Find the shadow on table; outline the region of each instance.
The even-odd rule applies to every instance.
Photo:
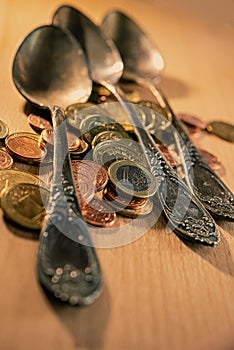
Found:
[[[18,225],[17,224],[12,222],[7,218],[4,215],[3,218],[8,230],[14,235],[24,239],[34,240],[38,240],[40,231],[39,230],[35,230],[27,229]]]
[[[108,291],[106,285],[99,299],[95,301],[93,305],[78,307],[80,306],[70,306],[66,304],[60,302],[55,299],[48,293],[46,293],[49,302],[52,308],[63,323],[69,331],[74,339],[76,346],[83,348],[87,350],[92,350],[101,349],[103,344],[104,333],[109,320],[110,314],[110,300]]]
[[[214,247],[204,246],[197,244],[191,243],[188,241],[182,240],[186,246],[199,255],[210,264],[219,270],[227,275],[234,276],[234,263],[231,250],[227,241],[222,232],[220,232],[221,238],[220,244],[218,246]]]
[[[176,98],[183,97],[189,95],[189,89],[187,85],[180,80],[179,80],[174,77],[169,76],[165,75],[159,83],[158,85],[163,91],[169,100],[171,98]]]

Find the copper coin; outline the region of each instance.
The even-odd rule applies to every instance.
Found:
[[[80,140],[79,137],[72,133],[68,131],[67,134],[68,143],[69,147],[69,151],[75,151],[79,148],[80,144]],[[54,145],[54,133],[53,129],[44,129],[41,134],[42,137],[44,141],[52,146]]]
[[[84,174],[73,171],[73,177],[76,190],[77,197],[78,197],[81,207],[92,200],[95,194],[95,185],[92,183],[91,183],[89,178],[85,175]]]
[[[167,147],[166,147],[162,144],[157,144],[158,147],[167,161],[170,165],[172,167],[176,167],[176,163],[174,159],[170,153]]]
[[[9,152],[18,158],[23,161],[26,161],[30,163],[38,163],[45,157],[46,153],[46,149],[42,148],[40,145],[39,139],[38,135],[37,135],[30,133],[15,133],[10,135],[9,135],[6,140],[6,146]]]
[[[88,143],[86,143],[81,137],[80,142],[80,144],[78,148],[75,150],[70,150],[70,154],[72,158],[79,158],[87,151],[89,147]]]
[[[111,226],[115,222],[116,214],[114,210],[108,204],[101,200],[97,199],[93,199],[90,203],[82,208],[82,213],[86,222],[92,225],[103,227]]]
[[[90,182],[91,186],[95,186],[95,190],[97,191],[101,191],[106,185],[109,179],[108,174],[105,168],[99,164],[93,161],[87,160],[80,160],[82,161],[76,160],[72,160],[72,165],[73,173],[77,174],[78,178],[81,175],[86,176],[89,180],[89,184]]]
[[[6,152],[2,150],[0,150],[0,170],[7,169],[11,168],[11,167],[13,164],[13,160],[11,156]]]
[[[52,126],[50,122],[46,119],[38,115],[31,113],[30,113],[28,117],[28,121],[31,126],[35,129],[39,131],[43,131],[45,129],[52,129]]]
[[[202,130],[205,130],[207,126],[207,123],[204,122],[199,118],[191,114],[187,113],[177,113],[177,117],[183,122],[186,124],[191,126],[196,127]]]
[[[207,151],[202,149],[198,149],[199,151],[210,166],[213,170],[219,170],[222,166],[222,164],[216,156]]]
[[[136,209],[140,208],[140,207],[144,206],[147,200],[144,198],[133,197],[127,196],[119,190],[117,191],[111,183],[108,183],[104,196],[108,201],[113,203],[123,208]]]

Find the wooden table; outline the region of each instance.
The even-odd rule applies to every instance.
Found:
[[[161,218],[144,236],[128,245],[115,248],[97,250],[103,270],[105,289],[100,299],[91,306],[83,308],[71,307],[56,303],[47,298],[37,281],[36,272],[37,238],[23,237],[7,226],[1,215],[0,250],[1,281],[0,294],[0,349],[5,350],[80,349],[131,350],[183,350],[234,350],[234,264],[233,260],[234,244],[234,227],[232,223],[219,222],[222,239],[220,245],[215,248],[185,245],[174,233],[165,233],[165,223]],[[121,9],[136,19],[162,51],[166,62],[165,74],[160,84],[166,93],[175,111],[188,111],[201,116],[205,121],[216,120],[233,121],[234,109],[233,99],[234,63],[234,7],[232,1],[191,1],[187,3],[175,0],[163,1],[119,1],[97,2],[81,0],[77,3],[71,0],[70,4],[77,6],[98,23],[106,12],[113,8]],[[0,118],[9,124],[10,131],[30,131],[24,111],[25,102],[14,87],[11,76],[11,67],[16,49],[26,34],[39,25],[49,23],[53,13],[61,1],[51,0],[32,1],[0,0]],[[233,145],[214,136],[204,135],[195,143],[219,156],[226,168],[225,183],[234,191],[234,178]]]

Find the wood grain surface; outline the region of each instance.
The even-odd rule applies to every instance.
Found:
[[[1,212],[0,250],[0,350],[76,350],[153,350],[234,350],[234,225],[229,222],[218,222],[221,233],[221,244],[215,248],[187,245],[172,233],[166,233],[164,220],[160,218],[144,236],[132,243],[115,248],[97,249],[103,271],[105,287],[101,298],[91,306],[82,308],[71,307],[55,302],[46,296],[37,281],[36,264],[38,236],[22,234],[5,222]],[[72,1],[68,2],[83,11],[98,23],[109,10],[118,8],[132,16],[150,36],[162,52],[167,64],[161,85],[176,112],[187,111],[201,116],[205,121],[218,120],[233,122],[234,110],[233,96],[234,63],[234,3],[230,0],[187,1],[171,0],[166,2],[150,0],[140,1],[128,0],[95,2],[90,0]],[[50,22],[54,11],[63,2],[54,0],[31,1],[27,0],[0,0],[0,118],[8,124],[10,131],[31,131],[26,120],[24,100],[16,90],[11,77],[11,68],[16,49],[25,36],[35,27]],[[220,157],[227,171],[222,180],[234,191],[234,145],[210,135],[203,135],[195,143]]]

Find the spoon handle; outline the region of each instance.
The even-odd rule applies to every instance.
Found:
[[[189,157],[185,157],[185,161],[188,171],[188,177],[194,192],[197,197],[209,211],[218,216],[234,220],[234,196],[232,193],[219,177],[211,168],[192,142],[189,136],[185,131],[181,122],[173,111],[165,95],[152,84],[147,82],[148,87],[159,103],[167,112],[168,118],[179,134],[183,142],[183,146],[181,143],[182,150],[186,147],[183,153],[189,155]]]
[[[176,172],[170,167],[157,146],[154,140],[140,119],[133,105],[127,101],[125,95],[119,87],[113,86],[106,82],[101,83],[110,90],[122,105],[135,129],[136,134],[144,152],[147,162],[152,173],[155,177],[158,183],[159,187],[157,195],[162,208],[170,224],[175,231],[184,238],[191,239],[198,242],[211,245],[218,244],[220,239],[218,230],[213,219],[203,206],[185,184],[179,178]]]
[[[52,188],[47,210],[47,216],[40,235],[38,257],[38,271],[39,279],[43,286],[56,297],[73,305],[77,304],[84,305],[90,304],[99,296],[101,289],[101,273],[99,263],[85,222],[83,218],[80,206],[77,199],[72,173],[66,133],[66,125],[64,113],[58,106],[51,108],[55,136],[54,147],[54,174],[52,182]]]

